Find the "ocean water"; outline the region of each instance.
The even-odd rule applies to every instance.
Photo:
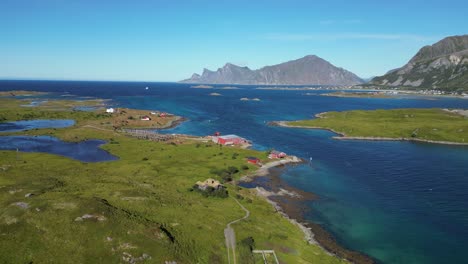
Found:
[[[465,249],[468,244],[468,146],[450,146],[408,142],[348,141],[332,140],[333,133],[322,130],[293,129],[267,126],[268,121],[311,118],[317,113],[327,111],[361,109],[420,108],[436,107],[468,109],[468,99],[412,97],[397,99],[336,98],[305,94],[310,93],[320,94],[327,91],[297,91],[255,90],[256,86],[237,86],[243,89],[229,90],[193,89],[188,84],[135,82],[0,81],[0,90],[35,90],[57,92],[49,97],[58,98],[65,93],[72,98],[93,97],[109,99],[112,106],[166,111],[186,117],[188,121],[177,127],[163,132],[205,135],[219,131],[224,134],[237,134],[255,142],[253,148],[264,150],[273,148],[305,158],[313,157],[313,164],[290,167],[280,177],[294,187],[318,194],[321,199],[305,204],[312,209],[306,213],[306,219],[320,224],[333,235],[344,246],[370,255],[381,263],[467,263]],[[242,97],[258,98],[262,101],[240,101]],[[213,91],[223,95],[215,97],[209,95]]]

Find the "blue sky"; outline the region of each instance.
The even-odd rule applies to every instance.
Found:
[[[205,68],[214,70],[229,62],[254,69],[314,54],[363,77],[380,75],[407,62],[422,46],[432,44],[446,36],[468,34],[468,1],[410,1],[338,1],[334,0],[320,1],[278,1],[248,0],[180,1],[176,0],[128,1],[0,0],[0,78],[101,80],[179,81]]]

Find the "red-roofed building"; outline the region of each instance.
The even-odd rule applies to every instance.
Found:
[[[255,165],[260,165],[261,162],[260,159],[259,159],[255,157],[248,157],[247,160],[247,162]]]
[[[218,144],[227,145],[237,145],[247,143],[247,140],[236,135],[227,135],[223,136],[214,136],[212,137],[212,141]]]
[[[278,159],[283,158],[287,156],[286,153],[273,150],[274,151],[271,151],[268,157],[268,158],[273,159]]]

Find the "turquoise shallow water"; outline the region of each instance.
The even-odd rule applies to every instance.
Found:
[[[314,157],[312,166],[289,167],[280,177],[290,185],[319,195],[321,199],[305,204],[313,210],[307,211],[306,218],[321,225],[335,236],[340,243],[349,248],[363,252],[383,263],[466,263],[465,248],[468,242],[468,147],[405,142],[340,141],[331,139],[334,134],[327,131],[280,128],[266,126],[268,121],[310,118],[316,113],[334,110],[444,107],[468,109],[468,100],[447,98],[431,100],[424,98],[385,99],[339,98],[305,95],[306,91],[288,91],[256,90],[248,85],[239,90],[217,90],[195,89],[186,84],[159,83],[92,82],[2,81],[0,85],[0,90],[40,90],[57,92],[56,97],[65,92],[79,96],[93,96],[112,100],[111,105],[167,111],[187,117],[190,121],[163,133],[181,133],[204,135],[219,131],[225,134],[237,134],[253,141],[256,149],[275,148],[305,158]],[[243,97],[259,97],[261,101],[239,101]],[[212,92],[222,93],[219,97],[208,96]]]

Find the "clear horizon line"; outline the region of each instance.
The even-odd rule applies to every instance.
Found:
[[[71,79],[61,78],[50,78],[44,77],[46,78],[26,77],[0,77],[0,81],[81,81],[85,82],[87,81],[92,82],[96,81],[97,82],[138,82],[169,83],[178,83],[181,81],[172,81],[152,80],[133,80],[111,79],[77,79],[69,78]]]

